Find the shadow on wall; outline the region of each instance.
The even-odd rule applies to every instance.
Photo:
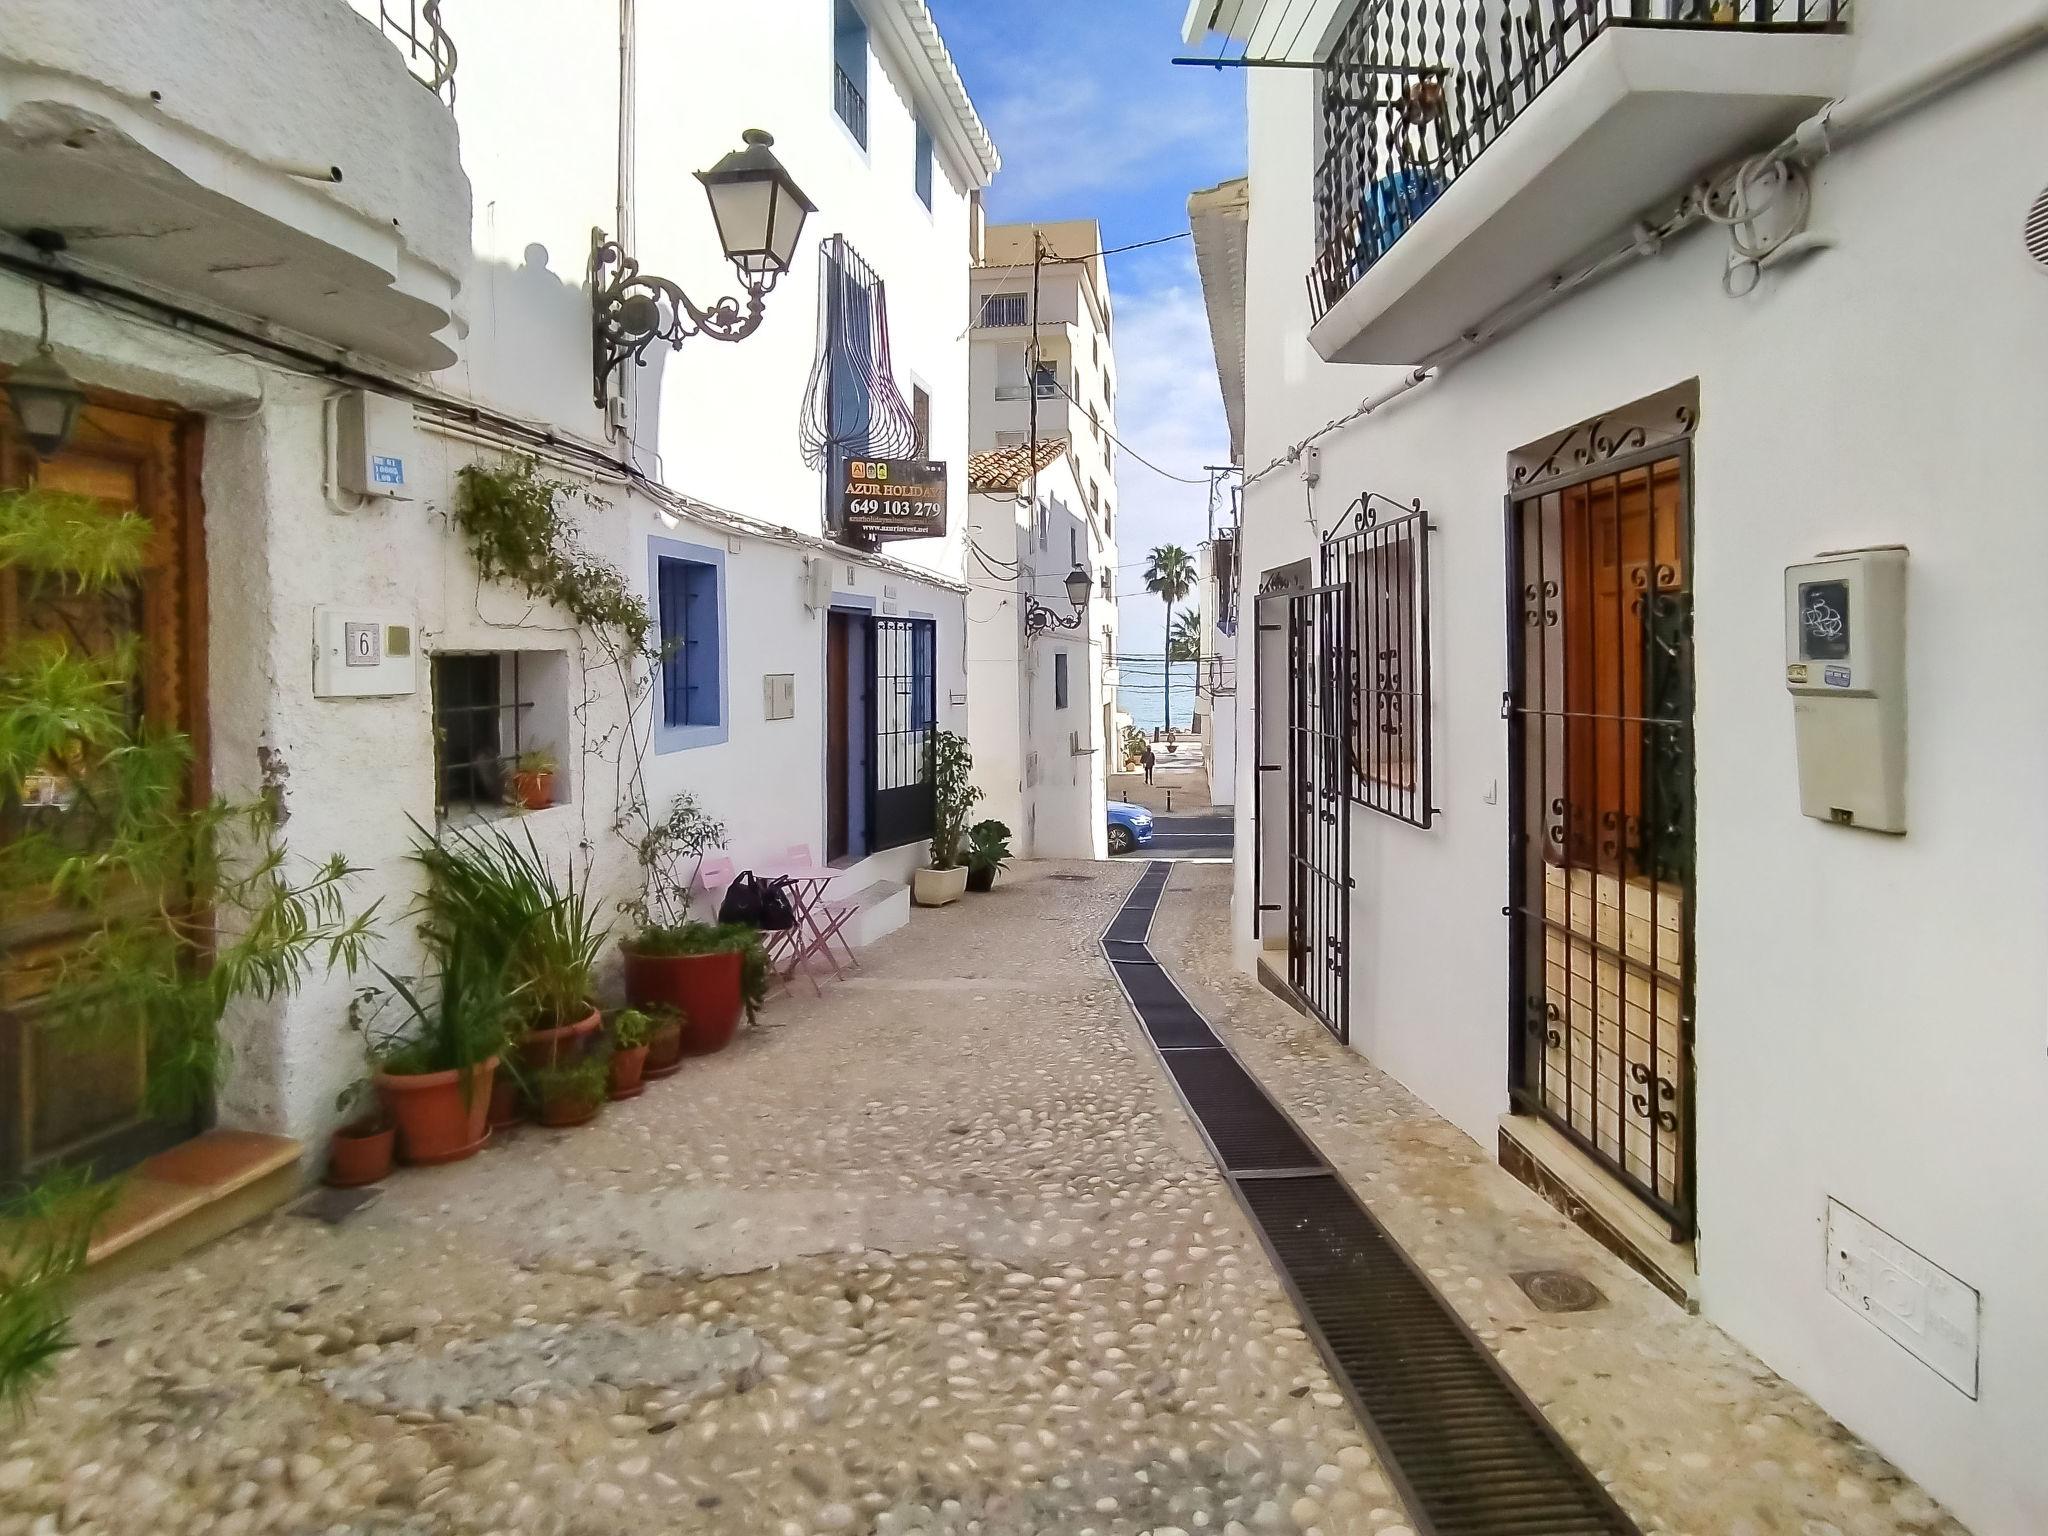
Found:
[[[535,243],[525,246],[521,265],[479,258],[461,295],[458,344],[463,361],[441,377],[471,396],[511,414],[560,426],[595,441],[606,441],[605,417],[592,398],[592,311],[579,260],[574,278],[557,273],[548,247]]]

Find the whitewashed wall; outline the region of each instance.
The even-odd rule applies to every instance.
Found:
[[[1826,161],[1816,177],[1815,223],[1840,249],[1769,278],[1749,300],[1722,296],[1723,239],[1703,232],[1563,305],[1372,420],[1323,442],[1323,526],[1361,489],[1423,502],[1437,516],[1433,724],[1442,821],[1431,831],[1354,817],[1353,1042],[1487,1147],[1506,1103],[1503,501],[1509,451],[1615,407],[1697,379],[1695,542],[1698,758],[1697,1039],[1700,1288],[1705,1312],[1924,1482],[1982,1536],[2028,1536],[2048,1528],[2048,1467],[2037,1452],[2048,1405],[2048,1198],[2038,1171],[2048,1159],[2047,802],[2039,792],[2048,710],[2036,660],[2048,643],[2037,573],[2048,559],[2046,436],[2048,280],[2021,249],[2022,216],[2048,176],[2048,61],[2037,56]],[[1782,569],[1819,551],[1889,542],[1909,544],[1910,834],[1896,839],[1826,826],[1798,814],[1790,700],[1782,688]],[[1247,464],[1255,470],[1394,375],[1322,364],[1307,347],[1313,81],[1286,71],[1252,72],[1250,84],[1251,221]],[[1982,1383],[1973,1402],[1825,1292],[1822,1220],[1833,1196],[1982,1291]],[[2012,0],[1858,4],[1854,90],[1871,87],[2028,9]],[[1245,586],[1313,548],[1301,481],[1287,468],[1255,483],[1246,501]],[[1250,847],[1253,623],[1240,626],[1239,815]],[[1241,957],[1250,960],[1250,863],[1241,860],[1235,897]]]

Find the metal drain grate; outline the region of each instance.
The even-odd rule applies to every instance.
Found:
[[[1102,947],[1240,1200],[1256,1224],[1326,1363],[1350,1396],[1423,1536],[1641,1536],[1634,1525],[1469,1329],[1206,1023],[1150,953],[1145,940],[1169,870],[1154,862],[1111,924]]]
[[[1322,1349],[1353,1396],[1405,1498],[1435,1536],[1495,1536],[1540,1532],[1563,1536],[1635,1536],[1636,1528],[1387,1235],[1335,1176],[1243,1181],[1237,1191],[1257,1221]]]

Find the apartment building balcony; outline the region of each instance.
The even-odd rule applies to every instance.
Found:
[[[105,275],[254,317],[406,369],[433,370],[455,360],[444,336],[470,256],[470,187],[461,165],[452,110],[454,51],[431,0],[362,0],[363,15],[342,0],[219,0],[203,6],[137,6],[124,0],[12,0],[0,39],[0,228]]]
[[[1316,351],[1333,362],[1419,363],[1710,170],[1773,143],[1840,93],[1847,71],[1849,0],[1518,0],[1447,7],[1430,0],[1363,0],[1344,22],[1322,64],[1322,146],[1313,186],[1318,256],[1308,277]]]

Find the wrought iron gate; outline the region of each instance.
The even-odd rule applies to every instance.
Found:
[[[1355,690],[1352,676],[1351,603],[1347,586],[1321,586],[1287,598],[1288,706],[1286,724],[1285,796],[1289,983],[1318,1019],[1342,1041],[1349,1041],[1350,817],[1351,747]]]
[[[1507,512],[1509,689],[1504,701],[1510,748],[1511,1095],[1517,1111],[1543,1116],[1669,1221],[1675,1240],[1691,1237],[1694,1206],[1691,1053],[1693,1021],[1694,800],[1690,440],[1651,446],[1640,428],[1607,437],[1596,424],[1575,453],[1560,447],[1509,496]]]
[[[866,698],[868,841],[871,852],[888,849],[930,837],[935,827],[934,736],[936,725],[936,624],[926,619],[873,618],[867,635],[868,685]]]

